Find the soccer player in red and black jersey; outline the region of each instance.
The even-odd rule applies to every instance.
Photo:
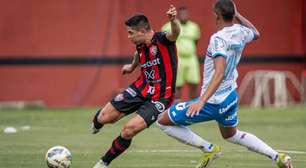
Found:
[[[177,66],[177,59],[175,42],[180,32],[180,28],[176,18],[176,9],[172,4],[167,12],[167,13],[171,26],[171,31],[168,33],[153,31],[146,16],[142,14],[137,14],[129,18],[125,23],[128,33],[128,37],[136,46],[136,50],[132,64],[124,65],[122,69],[122,74],[127,74],[133,72],[137,66],[140,66],[141,72],[140,77],[124,91],[115,97],[102,109],[98,111],[94,117],[92,125],[93,133],[97,133],[105,124],[114,123],[123,117],[132,113],[136,112],[136,115],[127,122],[122,129],[120,135],[116,138],[114,140],[110,148],[100,159],[93,168],[106,168],[111,162],[114,159],[126,150],[130,145],[133,137],[138,133],[147,128],[156,121],[159,114],[169,107],[172,103],[174,98]]]

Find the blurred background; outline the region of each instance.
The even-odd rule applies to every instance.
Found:
[[[200,26],[201,36],[197,44],[197,55],[201,63],[200,70],[202,74],[204,57],[210,36],[217,31],[212,7],[216,0],[46,0],[0,0],[0,168],[46,168],[45,153],[51,146],[60,145],[67,147],[73,155],[73,168],[92,167],[102,152],[107,150],[111,142],[131,116],[124,118],[114,125],[106,125],[101,134],[91,136],[89,129],[92,117],[98,107],[103,105],[137,78],[139,74],[139,69],[127,76],[121,76],[120,71],[122,66],[131,62],[135,47],[128,39],[124,21],[136,12],[142,12],[147,15],[154,30],[158,32],[167,21],[166,13],[171,3],[178,8],[182,6],[187,7],[191,20]],[[245,106],[239,109],[240,128],[253,132],[276,149],[291,154],[294,167],[306,167],[306,119],[305,115],[306,61],[306,0],[235,0],[241,14],[254,23],[261,33],[261,38],[247,46],[240,61],[238,82],[239,86],[240,104]],[[112,164],[113,168],[158,168],[163,167],[176,168],[180,167],[189,168],[195,167],[200,152],[173,140],[161,132],[155,124],[152,127],[135,138],[130,150]],[[206,139],[222,146],[223,156],[214,164],[214,168],[271,168],[272,164],[269,159],[228,143],[222,139],[214,121],[195,125],[190,127]],[[189,87],[183,87],[182,92],[183,99],[188,100]]]
[[[215,17],[212,11],[213,0],[192,0],[187,1],[179,0],[168,1],[160,0],[63,0],[59,1],[41,0],[0,0],[0,102],[39,102],[49,107],[94,106],[102,105],[111,99],[120,89],[125,88],[138,77],[139,71],[127,76],[122,76],[120,72],[122,65],[130,62],[136,47],[127,38],[124,21],[135,12],[142,12],[147,15],[154,30],[159,31],[163,24],[167,22],[166,12],[170,4],[174,4],[176,7],[185,6],[189,9],[190,18],[200,26],[201,32],[201,38],[197,45],[202,72],[203,61],[210,35],[216,31]],[[261,39],[254,42],[246,48],[239,67],[240,75],[238,81],[243,87],[240,91],[242,104],[260,106],[265,103],[272,104],[279,100],[283,106],[292,103],[302,103],[304,92],[303,81],[306,75],[306,0],[236,0],[239,11],[255,24],[261,33]],[[187,97],[187,91],[186,87],[183,91],[183,97]],[[252,72],[249,77],[245,78],[248,72]],[[267,87],[271,87],[267,96]],[[269,77],[264,75],[273,72]],[[284,98],[276,100],[279,96]],[[242,79],[246,79],[244,85]],[[259,89],[261,93],[256,93]]]

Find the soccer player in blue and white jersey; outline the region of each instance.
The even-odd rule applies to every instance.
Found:
[[[214,11],[216,15],[216,23],[219,30],[211,36],[206,55],[204,67],[203,84],[200,97],[191,101],[179,103],[172,106],[162,114],[158,122],[164,132],[182,142],[201,149],[204,153],[201,158],[201,162],[196,167],[201,168],[208,167],[213,159],[218,157],[221,153],[220,146],[211,143],[205,140],[190,130],[187,126],[196,123],[214,120],[218,123],[220,131],[224,139],[229,142],[243,146],[252,151],[265,155],[275,162],[280,168],[292,168],[291,159],[287,154],[277,152],[261,140],[252,134],[238,129],[238,116],[237,118],[238,102],[237,87],[236,80],[238,76],[237,67],[243,50],[246,44],[259,38],[259,33],[252,23],[242,16],[237,10],[234,3],[230,0],[218,0],[214,6]],[[235,24],[235,20],[240,24]]]

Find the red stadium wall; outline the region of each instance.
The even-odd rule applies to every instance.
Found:
[[[92,0],[88,1],[80,0],[47,1],[35,0],[22,1],[16,0],[0,0],[2,5],[0,7],[0,58],[10,59],[15,58],[47,58],[104,57],[122,57],[131,55],[135,50],[133,45],[128,40],[123,22],[127,17],[136,12],[144,12],[149,18],[153,27],[157,31],[167,20],[165,13],[171,3],[160,0],[148,0],[144,1],[138,0]],[[110,99],[120,88],[124,88],[138,76],[136,71],[131,76],[121,77],[120,72],[121,65],[52,65],[14,66],[1,65],[0,70],[0,101],[21,100],[43,100],[48,106],[100,105]],[[294,56],[305,57],[306,40],[305,25],[305,2],[301,0],[271,0],[267,1],[261,0],[254,1],[236,0],[241,13],[251,20],[260,30],[262,38],[245,48],[244,57],[265,57]],[[216,30],[212,8],[214,0],[196,0],[190,1],[174,0],[170,2],[176,6],[187,6],[190,10],[191,18],[200,25],[202,32],[202,37],[198,45],[199,54],[205,53],[209,37]],[[279,64],[241,64],[239,68],[241,70],[239,82],[246,72],[260,68],[263,69],[290,70],[299,77],[304,69],[306,69],[305,63],[293,64],[284,62]]]

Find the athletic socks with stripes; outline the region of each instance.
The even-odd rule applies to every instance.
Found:
[[[122,135],[120,135],[113,141],[112,145],[108,151],[106,153],[101,159],[104,163],[104,164],[109,165],[112,160],[113,160],[126,150],[130,145],[132,140],[130,139],[125,139],[120,136]]]

